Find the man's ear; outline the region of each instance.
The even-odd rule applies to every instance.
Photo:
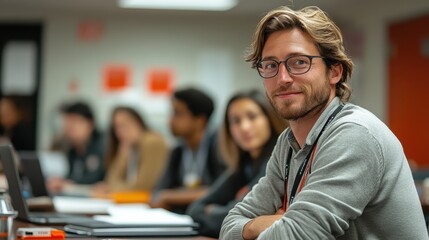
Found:
[[[338,63],[334,63],[336,64],[331,65],[329,71],[329,76],[328,74],[330,84],[335,85],[340,81],[343,73],[343,68],[342,64]]]

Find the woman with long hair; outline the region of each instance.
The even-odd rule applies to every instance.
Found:
[[[190,206],[188,213],[194,220],[200,224],[200,234],[212,237],[218,237],[222,222],[230,209],[243,198],[265,173],[266,166],[276,142],[278,136],[286,128],[286,123],[278,117],[271,106],[267,101],[265,95],[255,90],[235,94],[228,102],[224,119],[224,123],[221,129],[220,136],[220,150],[225,161],[228,166],[228,170],[215,183],[208,194]]]
[[[132,191],[136,190],[141,191],[152,191],[162,172],[168,151],[168,147],[163,137],[159,134],[149,129],[137,111],[132,108],[124,106],[119,106],[114,109],[111,118],[111,125],[109,129],[109,137],[106,154],[106,176],[103,184],[99,184],[94,188],[97,193],[103,192]]]

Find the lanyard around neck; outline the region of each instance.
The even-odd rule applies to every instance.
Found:
[[[201,180],[203,177],[206,166],[208,159],[208,155],[210,142],[210,138],[206,133],[204,136],[197,149],[194,151],[185,145],[182,154],[182,158],[183,164],[182,162],[183,176],[185,177],[189,174],[199,178]]]
[[[292,148],[289,148],[289,151],[286,163],[285,172],[284,187],[283,210],[286,211],[288,205],[292,204],[297,192],[298,188],[301,182],[301,188],[303,185],[303,183],[306,179],[303,181],[301,181],[305,173],[306,177],[312,164],[308,165],[308,162],[313,159],[316,148],[317,143],[321,135],[327,126],[335,117],[342,109],[344,107],[341,103],[332,114],[331,114],[316,138],[315,141],[300,167],[296,175],[291,193],[289,200],[287,202],[288,197],[287,196],[288,186],[287,188],[289,177],[289,168],[292,157]]]

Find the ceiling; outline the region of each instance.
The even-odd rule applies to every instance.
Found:
[[[186,14],[191,15],[200,13],[197,11],[187,11],[179,10],[181,11],[167,10],[146,10],[120,9],[117,5],[117,0],[0,0],[0,11],[6,9],[15,10],[27,10],[48,12],[52,11],[73,12],[78,12],[100,14],[106,13],[113,14],[132,14],[137,13],[152,14],[156,13],[157,14],[163,13],[170,14]],[[226,12],[237,15],[252,15],[259,14],[263,11],[266,11],[276,6],[282,5],[291,1],[285,0],[240,0],[237,6]],[[225,12],[202,12],[205,14],[219,14]]]
[[[375,11],[381,8],[388,8],[392,7],[402,9],[396,14],[400,16],[406,16],[425,13],[429,13],[429,1],[425,0],[386,0],[303,0],[239,0],[239,4],[231,10],[224,12],[191,11],[157,10],[150,10],[122,9],[117,6],[117,0],[0,0],[0,16],[36,16],[41,17],[52,14],[108,15],[145,16],[154,16],[158,17],[162,15],[196,17],[200,16],[209,17],[259,17],[269,10],[282,5],[286,5],[292,8],[297,9],[310,5],[317,5],[333,17],[339,19],[345,19],[351,14],[361,14],[367,11]]]

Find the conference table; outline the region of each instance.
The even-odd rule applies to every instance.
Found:
[[[129,237],[125,238],[117,237],[105,237],[101,238],[91,237],[83,237],[77,236],[75,237],[71,236],[67,236],[66,240],[67,239],[72,239],[70,240],[77,239],[75,240],[92,239],[104,239],[109,240],[124,239],[134,239],[155,240],[170,240],[174,239],[189,240],[214,240],[214,238],[212,238],[201,236],[176,237],[135,237],[131,238]],[[16,239],[14,236],[16,232],[16,230],[20,227],[48,227],[44,225],[42,226],[20,221],[18,220],[14,220],[13,223],[12,230],[12,234],[14,235],[9,236],[8,240],[11,239]],[[62,227],[55,226],[51,226],[57,228],[61,229],[60,228]],[[0,239],[4,239],[6,238],[2,238]]]

